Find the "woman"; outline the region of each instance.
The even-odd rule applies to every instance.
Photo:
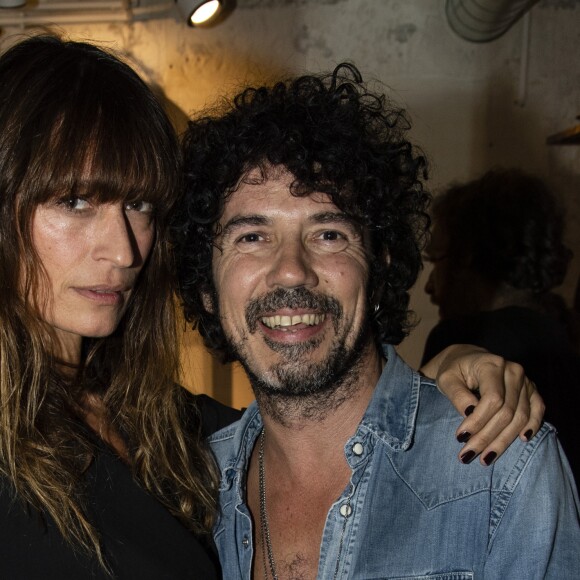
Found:
[[[175,320],[170,297],[172,285],[167,222],[178,192],[179,148],[174,132],[159,103],[135,73],[114,57],[90,45],[37,36],[10,49],[0,60],[0,273],[3,295],[0,304],[1,416],[2,536],[11,534],[9,548],[2,552],[1,578],[64,577],[106,576],[105,569],[117,576],[146,578],[217,577],[216,568],[204,545],[214,516],[216,478],[210,456],[200,441],[195,407],[187,404],[185,391],[174,384],[178,366]],[[42,526],[35,517],[23,518],[23,510],[42,515]]]
[[[0,578],[164,578],[219,577],[209,538],[216,507],[217,474],[200,436],[233,419],[235,414],[205,398],[202,414],[196,399],[174,383],[179,371],[172,294],[173,283],[167,220],[176,203],[180,158],[176,136],[156,98],[131,69],[111,55],[91,45],[44,36],[27,39],[0,56],[0,358]],[[489,441],[498,433],[504,448],[526,421],[504,422],[495,416],[485,430]],[[463,391],[455,399],[463,410],[473,396]],[[493,415],[482,401],[479,415],[481,420]],[[512,400],[520,390],[516,388],[507,395],[508,407],[516,408]],[[520,410],[527,412],[527,398],[522,396]],[[538,428],[538,418],[527,423]],[[455,386],[450,372],[449,389]]]

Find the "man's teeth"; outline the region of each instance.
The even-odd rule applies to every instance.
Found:
[[[300,315],[289,316],[285,315],[281,316],[279,315],[267,317],[262,317],[261,320],[264,325],[270,328],[275,328],[288,327],[300,324],[313,325],[317,325],[321,323],[325,320],[325,314],[304,314]]]

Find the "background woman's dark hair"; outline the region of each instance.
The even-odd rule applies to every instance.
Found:
[[[449,245],[445,255],[459,262],[468,261],[470,267],[492,282],[530,291],[536,294],[545,293],[563,282],[572,253],[563,243],[564,216],[556,198],[541,179],[516,169],[502,169],[498,168],[484,174],[481,178],[462,185],[457,185],[435,198],[432,210],[434,220],[448,238]]]
[[[180,154],[177,137],[161,105],[135,72],[111,53],[89,44],[65,41],[53,36],[38,36],[20,42],[0,56],[0,283],[2,290],[0,311],[0,473],[10,482],[17,498],[53,519],[64,537],[94,552],[103,564],[98,534],[87,516],[81,476],[93,458],[94,446],[82,419],[83,402],[89,392],[103,398],[107,420],[126,441],[133,475],[190,529],[199,532],[209,530],[215,507],[215,479],[209,456],[196,437],[184,432],[184,391],[174,383],[179,367],[173,294],[174,282],[168,223],[180,186]],[[80,196],[99,202],[146,200],[155,204],[155,244],[142,271],[122,323],[111,338],[84,340],[84,359],[74,377],[63,376],[55,354],[57,350],[52,329],[40,319],[48,284],[33,243],[31,230],[34,211],[39,204],[66,196]]]
[[[260,167],[266,177],[269,166],[283,166],[296,178],[292,186],[293,195],[304,196],[316,191],[328,193],[335,205],[368,229],[370,236],[369,259],[371,275],[368,298],[372,311],[378,306],[373,322],[376,339],[397,344],[406,335],[409,326],[408,291],[415,281],[421,266],[420,250],[428,220],[425,210],[430,196],[423,190],[422,181],[425,176],[425,160],[405,138],[410,125],[403,111],[390,103],[385,96],[368,91],[356,67],[342,63],[328,76],[305,76],[278,83],[271,87],[249,88],[237,95],[225,110],[217,110],[190,123],[183,142],[186,180],[186,194],[182,210],[177,217],[176,230],[179,287],[186,318],[197,326],[207,345],[227,360],[232,359],[217,316],[204,309],[202,293],[214,294],[211,264],[216,227],[228,198],[252,168]]]

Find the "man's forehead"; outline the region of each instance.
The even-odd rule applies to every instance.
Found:
[[[233,214],[259,214],[280,211],[302,211],[310,213],[316,213],[320,212],[342,214],[344,213],[336,206],[328,194],[316,191],[308,194],[298,196],[292,194],[291,190],[295,177],[287,171],[275,169],[264,175],[251,172],[225,200],[222,221],[227,221]]]

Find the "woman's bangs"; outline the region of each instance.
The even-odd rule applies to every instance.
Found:
[[[168,205],[174,189],[176,177],[174,168],[163,166],[152,152],[150,146],[146,149],[135,143],[131,143],[132,148],[122,146],[117,151],[111,152],[111,148],[105,142],[96,145],[95,150],[89,153],[81,166],[85,168],[78,176],[79,180],[76,185],[75,195],[85,198],[94,199],[98,202],[105,203],[120,201],[130,202],[140,200],[152,202],[159,210]]]
[[[167,144],[156,142],[156,135],[145,135],[142,128],[126,123],[121,129],[113,120],[105,119],[104,115],[92,126],[83,132],[77,124],[75,131],[68,131],[62,125],[52,139],[51,150],[59,152],[58,159],[53,161],[46,188],[46,199],[64,196],[76,196],[86,199],[93,199],[100,203],[143,200],[151,202],[163,212],[164,206],[170,206],[176,186],[177,174],[177,161],[162,153],[167,149]]]

